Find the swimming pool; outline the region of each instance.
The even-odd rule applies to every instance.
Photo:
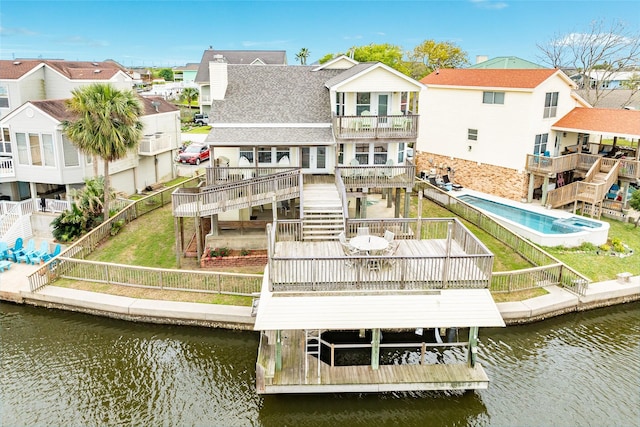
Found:
[[[584,242],[588,242],[599,245],[607,242],[609,224],[598,220],[588,219],[561,211],[544,210],[544,213],[535,211],[529,206],[506,200],[502,201],[495,200],[470,194],[464,194],[456,198],[484,211],[506,227],[540,245],[547,246],[554,246],[563,245],[569,247],[578,246]]]

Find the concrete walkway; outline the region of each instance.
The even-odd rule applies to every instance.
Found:
[[[237,329],[252,330],[255,319],[252,315],[252,307],[246,307],[180,302],[139,299],[97,293],[53,286],[48,286],[35,293],[30,292],[27,276],[37,270],[38,266],[14,263],[9,270],[0,273],[0,300],[22,303],[50,308],[62,309],[134,321],[169,324],[194,325]],[[528,323],[571,312],[579,311],[639,300],[640,296],[640,276],[629,277],[628,283],[614,280],[589,284],[585,297],[579,297],[557,286],[552,286],[545,288],[550,294],[518,302],[497,303],[506,325]]]

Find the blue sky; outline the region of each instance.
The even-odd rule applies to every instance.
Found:
[[[309,64],[329,53],[346,52],[350,47],[376,43],[390,43],[410,51],[424,40],[449,41],[461,46],[473,63],[477,55],[495,56],[516,56],[539,63],[538,44],[544,44],[556,35],[586,31],[592,20],[621,20],[637,32],[640,25],[640,0],[584,0],[568,1],[546,0],[529,1],[515,0],[380,1],[372,0],[279,1],[261,0],[244,1],[96,0],[70,1],[58,0],[2,0],[0,6],[0,59],[37,58],[99,61],[112,58],[125,66],[173,66],[200,61],[203,51],[211,46],[217,49],[287,50],[289,64],[295,64],[295,54],[304,47],[310,50]]]

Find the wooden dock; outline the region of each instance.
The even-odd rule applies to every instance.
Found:
[[[341,366],[332,366],[320,361],[320,371],[318,376],[318,359],[314,356],[305,354],[304,331],[287,330],[282,332],[282,370],[275,371],[275,334],[271,332],[263,332],[258,353],[257,370],[257,389],[259,394],[359,392],[421,391],[428,390],[461,390],[486,389],[489,383],[489,379],[481,365],[477,362],[473,368],[466,363],[382,365],[376,370],[369,365]]]

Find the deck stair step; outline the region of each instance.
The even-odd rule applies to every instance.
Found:
[[[337,240],[340,232],[344,231],[344,219],[342,203],[335,184],[331,183],[318,183],[316,184],[305,184],[303,188],[304,194],[304,199],[302,208],[303,214],[303,218],[302,231],[304,240]]]

